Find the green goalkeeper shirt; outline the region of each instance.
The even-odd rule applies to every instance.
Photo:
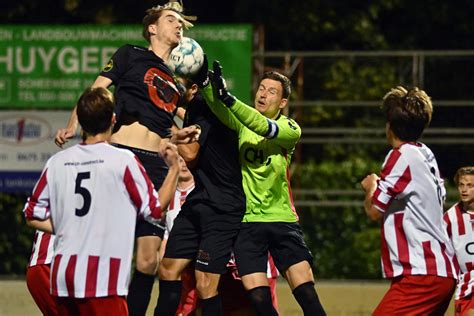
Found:
[[[201,90],[203,95],[212,111],[224,124],[238,133],[239,137],[239,157],[241,165],[243,186],[246,197],[246,212],[242,222],[296,222],[298,218],[293,202],[291,189],[289,168],[292,154],[301,135],[301,129],[295,121],[283,115],[274,120],[269,119],[257,111],[238,100],[231,108],[227,108],[224,104],[214,97],[212,87],[209,86]]]

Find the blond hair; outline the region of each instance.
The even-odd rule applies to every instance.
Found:
[[[457,186],[459,183],[459,179],[463,176],[470,175],[474,175],[474,167],[472,166],[466,166],[458,169],[454,177],[454,181]]]

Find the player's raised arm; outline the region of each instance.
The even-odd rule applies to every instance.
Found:
[[[72,111],[68,122],[66,128],[62,128],[57,130],[54,141],[58,147],[62,148],[64,144],[68,142],[68,140],[74,137],[76,133],[78,126],[78,120],[76,110],[76,106]],[[99,75],[93,83],[92,88],[102,87],[107,89],[113,82],[108,78]]]
[[[76,106],[72,111],[66,128],[62,128],[57,130],[54,141],[57,146],[61,148],[62,148],[65,143],[67,143],[67,141],[75,136],[78,125],[78,121],[76,111]]]
[[[280,74],[274,78],[264,78],[260,84],[259,90],[255,98],[255,107],[259,106],[258,110],[247,105],[237,99],[228,92],[222,73],[222,67],[218,61],[214,61],[213,70],[212,82],[216,98],[222,102],[243,125],[255,133],[268,139],[273,140],[283,147],[290,150],[294,147],[301,135],[301,130],[298,124],[293,120],[289,118],[280,116],[280,110],[286,106],[288,102],[288,97],[283,97],[283,84],[274,79],[281,77],[289,80]]]
[[[209,74],[208,69],[208,62],[207,57],[208,56],[204,55],[204,61],[202,66],[199,71],[193,79],[195,83],[199,86],[201,93],[207,104],[211,110],[223,124],[230,128],[230,129],[238,131],[242,127],[242,123],[232,115],[228,108],[222,105],[220,100],[215,97]]]

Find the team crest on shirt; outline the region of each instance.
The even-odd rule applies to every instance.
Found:
[[[103,69],[103,72],[108,72],[113,69],[113,60],[111,59],[105,66]]]
[[[176,108],[176,104],[178,103],[180,96],[179,90],[176,86],[172,77],[158,68],[150,68],[145,74],[144,78],[144,82],[148,87],[148,93],[151,101],[158,107],[168,112],[173,112]]]

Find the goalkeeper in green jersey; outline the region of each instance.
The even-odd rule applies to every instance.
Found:
[[[239,157],[247,206],[241,229],[234,246],[234,251],[238,270],[251,301],[258,315],[278,315],[272,304],[269,285],[266,274],[268,254],[270,252],[279,271],[286,278],[295,297],[306,315],[326,315],[315,290],[313,274],[311,268],[312,256],[304,241],[291,193],[289,169],[291,157],[301,134],[301,129],[295,121],[281,114],[281,110],[287,106],[291,90],[291,82],[286,76],[274,71],[265,73],[255,96],[254,109],[239,101],[227,91],[219,62],[214,61],[213,72],[207,72],[207,59],[194,80],[200,87],[203,95],[212,111],[224,124],[239,134]]]

